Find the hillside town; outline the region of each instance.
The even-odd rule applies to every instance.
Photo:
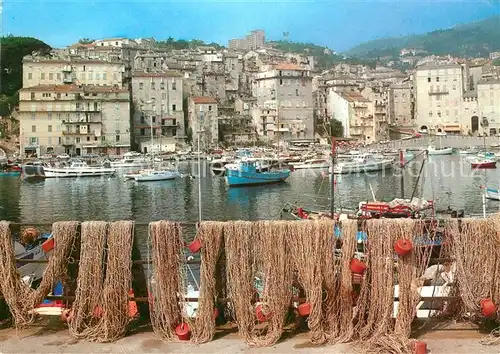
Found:
[[[65,153],[74,156],[101,154],[118,156],[130,151],[145,153],[183,151],[200,138],[203,149],[239,145],[307,144],[322,141],[330,135],[330,120],[338,120],[342,125],[342,138],[363,145],[367,145],[424,133],[488,136],[500,134],[500,67],[491,64],[500,54],[491,53],[489,58],[470,59],[430,56],[416,49],[408,48],[401,51],[400,62],[411,67],[403,72],[393,61],[372,68],[358,64],[341,63],[325,70],[317,65],[317,58],[306,53],[294,53],[278,50],[267,44],[264,30],[256,30],[243,37],[229,40],[227,48],[206,46],[184,49],[163,48],[153,39],[110,38],[74,44],[66,48],[54,49],[48,54],[33,53],[24,57],[22,65],[22,88],[19,94],[19,106],[13,110],[12,118],[19,123],[18,145],[22,152],[31,156]]]

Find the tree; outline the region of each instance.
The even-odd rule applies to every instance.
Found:
[[[335,137],[343,137],[344,129],[343,130],[343,125],[341,121],[335,119],[331,119],[329,122],[329,124],[327,126],[329,130],[328,135],[332,135]]]
[[[498,59],[494,59],[492,62],[492,65],[496,66],[500,66],[500,58],[496,58]]]
[[[78,43],[81,44],[90,44],[94,42],[94,40],[93,39],[85,38],[87,37],[83,38],[82,38],[78,40]]]

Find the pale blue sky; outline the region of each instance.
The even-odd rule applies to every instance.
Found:
[[[389,1],[380,0],[350,1],[320,1],[308,0],[282,1],[200,0],[196,1],[140,0],[111,1],[107,0],[77,0],[55,1],[33,0],[3,0],[3,33],[36,37],[53,46],[59,47],[74,43],[81,37],[98,38],[121,36],[132,37],[154,37],[162,40],[169,36],[186,39],[194,38],[226,45],[228,39],[241,36],[252,29],[261,28],[266,31],[268,39],[281,39],[284,31],[290,32],[290,40],[313,42],[341,52],[366,40],[384,37],[427,32],[500,14],[500,0],[485,1],[479,0],[460,1],[456,0],[439,0],[419,1],[411,0]]]

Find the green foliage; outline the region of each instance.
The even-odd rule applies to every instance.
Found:
[[[168,37],[167,40],[161,41],[157,41],[156,44],[158,48],[167,49],[169,50],[176,49],[176,50],[194,48],[200,46],[210,46],[219,49],[223,48],[222,46],[216,43],[205,43],[204,41],[195,39],[189,41],[182,39],[176,40],[172,37]]]
[[[496,58],[498,59],[494,59],[492,62],[492,65],[496,66],[500,66],[500,58]]]
[[[449,54],[462,57],[485,57],[491,52],[500,49],[500,16],[496,16],[484,20],[454,27],[453,28],[433,31],[425,34],[400,37],[379,39],[363,43],[351,49],[347,54],[365,58],[378,58],[384,56],[390,56],[394,57],[399,56],[400,49],[407,48],[413,48],[425,50],[430,54],[441,55]]]
[[[334,119],[331,119],[328,125],[328,129],[330,130],[330,136],[339,137],[343,137],[343,131],[344,133],[342,122],[338,120]]]
[[[86,38],[82,38],[78,40],[78,43],[81,44],[90,44],[94,42],[94,40],[92,39]]]
[[[274,41],[269,43],[276,49],[286,52],[308,55],[314,56],[317,61],[318,68],[323,70],[328,69],[337,64],[345,62],[353,64],[358,64],[367,65],[373,68],[376,66],[376,61],[356,58],[347,58],[341,55],[335,54],[328,54],[328,51],[332,53],[334,52],[328,48],[310,43],[305,43],[286,41]],[[327,53],[325,53],[325,49],[327,49]]]
[[[51,47],[39,40],[31,37],[17,37],[9,35],[4,37],[0,37],[0,48],[1,46],[0,61],[0,115],[4,116],[9,115],[12,110],[18,103],[18,91],[22,86],[22,60],[24,56],[30,54],[34,51],[39,51],[43,53],[50,51]]]

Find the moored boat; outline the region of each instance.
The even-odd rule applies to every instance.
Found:
[[[300,163],[296,163],[292,164],[293,168],[296,169],[321,169],[328,168],[330,165],[328,161],[324,159],[310,159]]]
[[[491,168],[496,168],[496,162],[495,160],[479,158],[477,158],[472,160],[471,161],[471,167],[475,169],[480,168],[484,169],[488,168],[493,169]]]
[[[165,170],[161,171],[163,170],[155,171],[157,170],[153,170],[151,171],[147,171],[134,176],[134,180],[138,182],[146,182],[159,181],[172,180],[177,178],[181,176],[180,175],[177,171]]]
[[[285,181],[290,176],[290,170],[281,170],[265,172],[259,172],[256,165],[257,165],[255,161],[241,161],[237,169],[226,169],[226,183],[230,186],[235,186],[254,185],[276,183]]]
[[[51,178],[62,177],[66,178],[75,177],[90,177],[107,176],[111,176],[115,174],[115,169],[113,168],[98,167],[88,166],[86,162],[80,161],[73,161],[69,167],[44,167],[43,171],[46,178]]]
[[[441,148],[437,149],[431,146],[430,145],[427,149],[428,155],[451,155],[453,152],[453,148],[449,147],[445,148]]]
[[[336,164],[333,169],[333,174],[343,174],[358,173],[375,172],[393,168],[394,159],[388,158],[382,158],[380,159],[371,154],[362,154],[354,157],[351,161],[345,162],[340,162]]]
[[[500,201],[500,189],[490,188],[486,187],[485,190],[485,196],[487,199],[496,200]]]

